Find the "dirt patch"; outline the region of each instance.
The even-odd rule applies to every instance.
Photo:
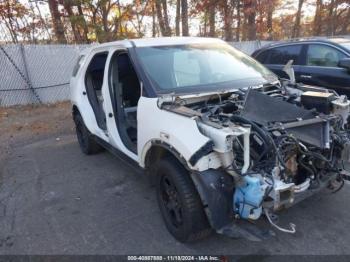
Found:
[[[69,102],[62,102],[57,104],[45,105],[16,106],[5,108],[0,108],[0,158],[6,157],[10,152],[12,147],[28,143],[42,138],[55,136],[59,137],[61,135],[71,133],[74,131],[71,115],[71,106]]]

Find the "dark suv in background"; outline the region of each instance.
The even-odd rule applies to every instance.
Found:
[[[252,54],[253,57],[279,76],[281,78],[289,78],[283,70],[284,65],[290,60],[294,60],[293,65],[296,81],[306,84],[324,87],[336,90],[340,94],[347,94],[350,98],[350,38],[333,38],[329,39],[323,39],[293,40],[286,42],[282,42],[265,46]]]

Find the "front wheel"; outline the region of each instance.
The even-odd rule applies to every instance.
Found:
[[[182,242],[186,242],[198,240],[206,237],[211,233],[211,229],[204,211],[203,206],[197,191],[187,171],[178,161],[173,158],[164,158],[159,161],[156,168],[157,188],[157,198],[161,213],[167,228],[172,235],[178,240]]]

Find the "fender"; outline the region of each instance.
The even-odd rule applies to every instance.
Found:
[[[158,98],[151,98],[141,97],[138,103],[137,114],[137,121],[140,132],[138,132],[138,150],[139,162],[141,167],[145,167],[145,156],[154,141],[162,141],[169,145],[168,150],[175,146],[177,153],[171,150],[174,154],[182,156],[186,161],[188,166],[192,166],[189,161],[193,154],[202,148],[210,139],[201,133],[198,127],[195,119],[164,110],[158,107]],[[194,158],[191,162],[195,163],[198,159]]]

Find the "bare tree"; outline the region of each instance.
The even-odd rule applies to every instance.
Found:
[[[89,43],[90,42],[88,36],[89,31],[82,8],[82,4],[81,0],[78,0],[77,6],[79,17],[79,21],[83,28],[84,41],[85,43]]]
[[[182,28],[182,35],[185,36],[189,36],[188,16],[188,1],[186,0],[181,0],[181,10]]]
[[[58,4],[57,0],[48,0],[49,7],[52,19],[52,22],[56,38],[58,43],[65,44],[67,43],[66,37],[65,37],[63,24],[61,20],[61,16],[59,11],[58,8]]]
[[[273,40],[273,19],[274,5],[274,1],[272,0],[267,0],[267,30],[268,36],[267,40]]]
[[[249,40],[256,40],[256,26],[255,22],[256,16],[256,11],[257,5],[256,0],[245,0],[243,4],[244,13],[245,25],[245,35],[248,41]]]
[[[166,32],[166,36],[171,36],[171,29],[169,24],[168,9],[167,4],[167,0],[162,0],[162,4],[163,10],[164,21]]]
[[[345,34],[349,33],[348,28],[350,27],[350,23],[347,21],[350,21],[350,4],[347,9],[347,13],[344,20],[345,22],[346,23],[342,23],[340,31],[340,34],[346,35]]]
[[[11,0],[6,0],[6,1],[2,7],[2,9],[0,13],[4,22],[5,22],[5,26],[6,26],[9,32],[13,43],[18,43],[18,40],[17,31],[14,24],[16,19],[14,18],[12,14],[13,10],[12,7],[12,3],[9,1]]]
[[[216,13],[215,6],[216,8],[215,0],[209,0],[208,10],[209,22],[209,36],[211,37],[215,37],[216,33],[215,31],[215,27],[216,19],[215,20]]]
[[[328,11],[328,22],[327,31],[327,35],[330,36],[334,35],[334,17],[335,17],[334,13],[336,13],[336,5],[334,0],[331,0],[329,4]]]
[[[240,13],[241,5],[241,1],[239,0],[231,0],[235,2],[234,3],[236,8],[236,18],[237,22],[236,33],[236,39],[234,40],[239,41],[240,41],[240,37],[241,21],[241,11]]]
[[[63,0],[63,5],[68,16],[68,18],[70,22],[74,38],[75,43],[81,43],[82,41],[75,16],[72,9],[72,0]]]
[[[167,11],[167,4],[166,0],[156,0],[155,2],[158,21],[160,29],[162,36],[171,36],[171,30],[169,24],[168,16]]]
[[[152,2],[151,13],[152,11],[152,37],[155,37],[156,35],[156,23],[155,12],[156,12],[155,8],[155,4],[156,3]]]
[[[39,17],[39,19],[47,34],[47,36],[49,40],[50,43],[52,39],[51,36],[50,32],[49,30],[47,21],[43,18],[40,7],[39,8],[38,0],[33,0],[35,4],[36,9]]]
[[[299,37],[300,35],[300,24],[301,20],[302,8],[304,1],[305,0],[299,0],[298,3],[298,7],[296,15],[296,17],[293,30],[292,37],[295,38]]]
[[[313,25],[313,33],[316,37],[317,36],[321,34],[322,26],[321,27],[322,20],[323,2],[322,0],[316,0],[316,6],[314,18]]]
[[[233,41],[233,32],[232,28],[233,16],[233,6],[230,0],[223,0],[223,4],[222,7],[223,11],[224,29],[224,37],[226,41]]]
[[[175,26],[175,35],[178,36],[180,35],[180,24],[181,8],[181,0],[176,0],[176,9]]]

